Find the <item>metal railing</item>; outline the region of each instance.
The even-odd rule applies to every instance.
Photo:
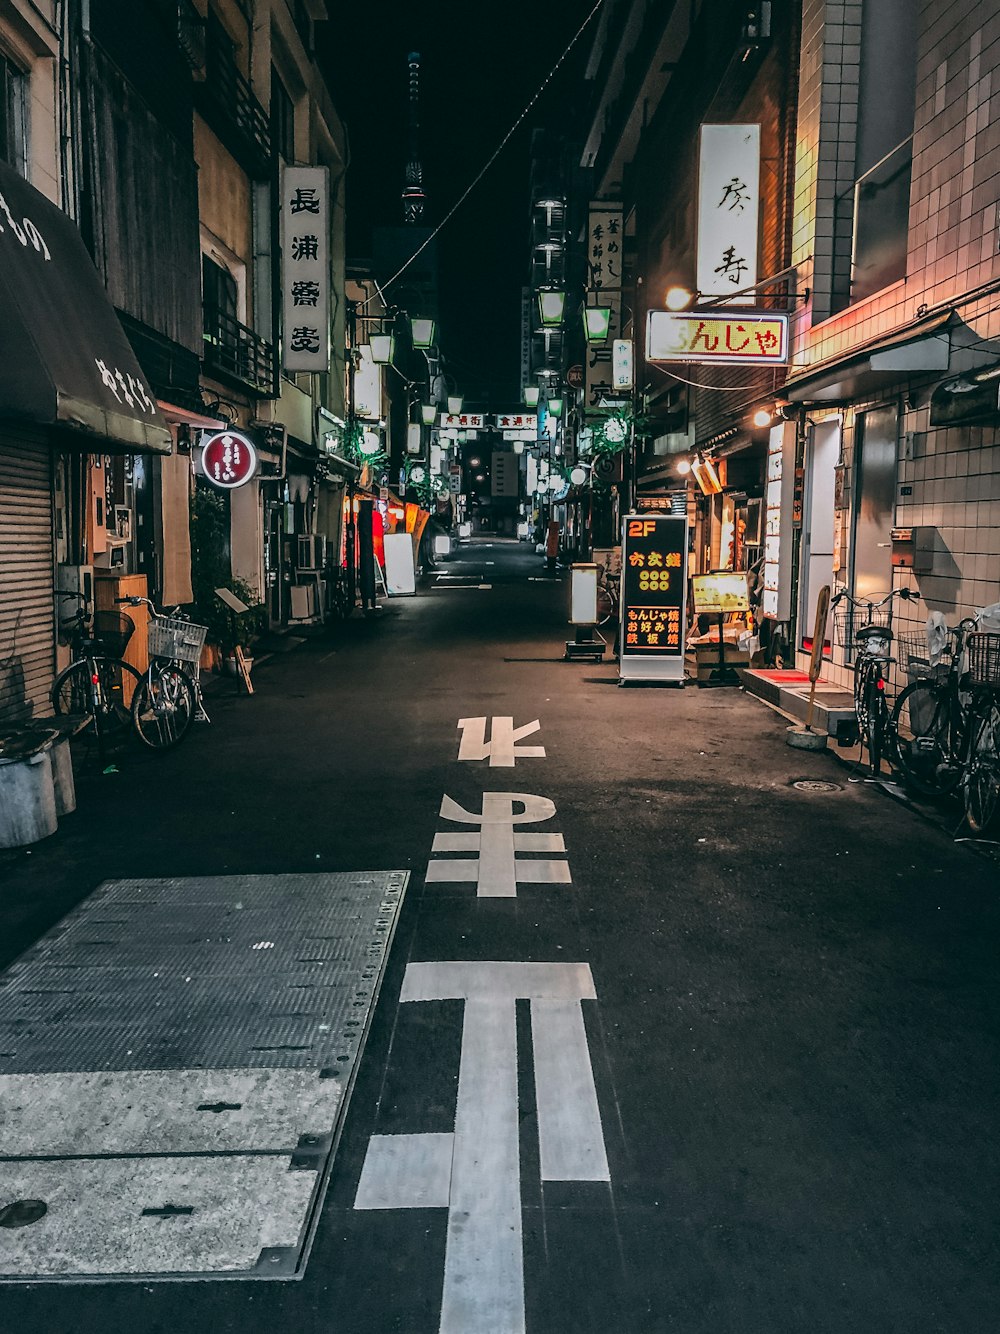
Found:
[[[230,315],[206,304],[203,309],[204,366],[207,372],[234,379],[256,391],[261,397],[276,398],[278,391],[274,352],[272,345]]]
[[[269,169],[271,147],[270,128],[267,114],[239,69],[226,43],[210,23],[207,29],[205,50],[206,79],[195,86],[199,108],[227,147],[251,176],[264,177]]]

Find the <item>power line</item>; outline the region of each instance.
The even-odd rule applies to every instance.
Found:
[[[543,81],[478,174],[441,221],[431,232],[395,274],[379,289],[380,293],[394,284],[451,220],[491,168],[517,130],[524,121],[605,1],[598,0]],[[369,297],[365,305],[373,298]]]

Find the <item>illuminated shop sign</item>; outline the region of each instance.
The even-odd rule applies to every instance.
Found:
[[[620,652],[620,674],[623,679],[683,679],[684,628],[687,575],[687,517],[643,514],[627,516],[623,523]]]
[[[235,431],[225,431],[203,437],[201,464],[203,474],[211,484],[223,489],[234,489],[250,481],[256,470],[257,458],[253,443],[244,435]]]
[[[744,314],[650,311],[647,322],[647,361],[681,361],[711,364],[761,364],[782,365],[788,361],[788,316],[783,314],[748,312]]]

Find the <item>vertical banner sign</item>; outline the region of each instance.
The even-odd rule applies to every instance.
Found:
[[[520,363],[520,382],[522,389],[531,382],[531,344],[533,323],[532,318],[532,292],[530,287],[521,287],[521,294]]]
[[[788,620],[791,614],[792,536],[790,524],[794,485],[795,423],[784,422],[770,428],[765,499],[765,518],[762,614],[767,619],[780,622]]]
[[[499,498],[516,498],[518,494],[519,464],[517,456],[512,453],[493,451],[491,462],[491,496]]]
[[[613,344],[612,357],[613,387],[616,392],[629,391],[634,387],[634,353],[632,339],[614,339]]]
[[[623,519],[622,572],[619,676],[622,681],[637,680],[684,682],[684,634],[686,614],[688,525],[686,516],[634,514]]]
[[[373,361],[370,344],[360,344],[356,350],[358,355],[354,375],[354,410],[357,417],[365,420],[378,421],[381,415],[381,367]]]
[[[330,210],[328,169],[323,167],[283,167],[281,173],[281,270],[283,319],[282,366],[285,371],[329,372],[330,367],[330,267],[329,256]]]
[[[757,283],[760,155],[760,126],[755,124],[725,125],[701,125],[700,144],[697,260],[697,285],[701,296],[723,297]],[[752,302],[750,295],[736,299],[738,304]]]
[[[586,348],[585,406],[588,411],[599,409],[607,398],[614,396],[612,377],[612,341],[620,338],[622,325],[622,259],[624,247],[623,207],[615,202],[594,201],[589,205],[587,244],[588,286],[592,292],[600,293],[599,304],[610,306],[612,312],[606,345]]]

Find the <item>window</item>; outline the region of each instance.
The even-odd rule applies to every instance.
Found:
[[[295,162],[294,107],[292,100],[276,71],[272,69],[271,90],[271,134],[274,151],[289,165]]]
[[[224,330],[234,331],[238,316],[238,290],[236,281],[226,269],[204,254],[202,258],[204,326],[206,338],[219,338]]]
[[[0,157],[23,176],[27,176],[26,92],[27,77],[0,54]]]

